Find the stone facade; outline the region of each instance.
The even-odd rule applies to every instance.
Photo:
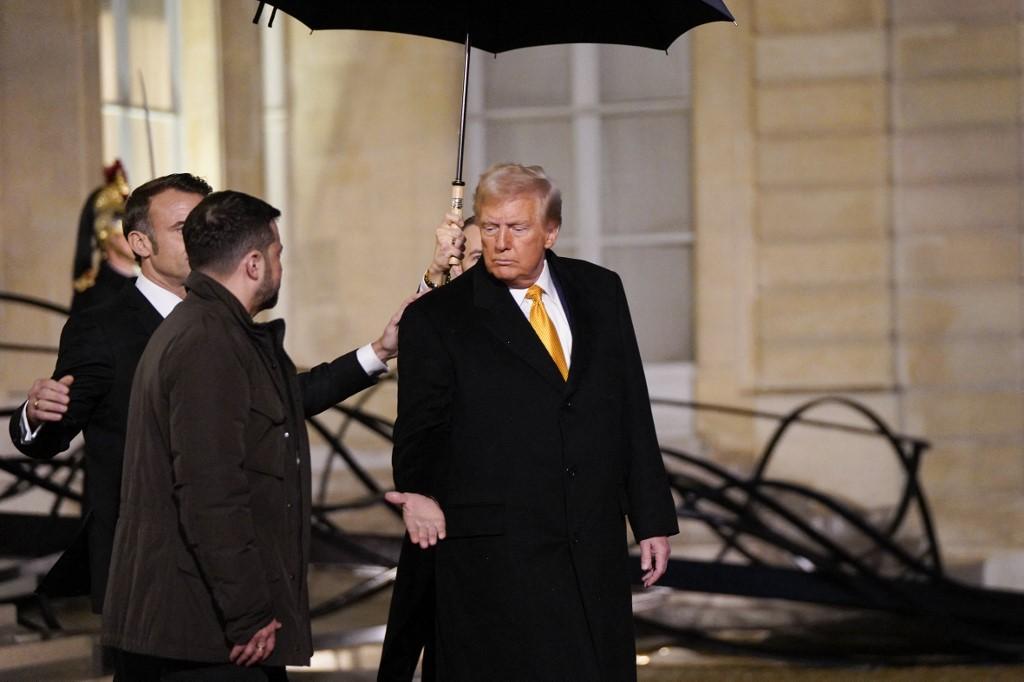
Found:
[[[822,394],[845,394],[865,402],[898,429],[933,441],[922,471],[947,555],[976,558],[1019,543],[1024,510],[1024,347],[1021,198],[1022,7],[1012,0],[965,3],[916,0],[752,0],[730,3],[740,25],[705,27],[695,36],[695,145],[723,145],[715,120],[728,116],[745,153],[723,159],[697,153],[696,183],[719,177],[724,162],[744,210],[732,210],[722,231],[721,196],[704,194],[698,206],[698,306],[723,322],[698,325],[698,397],[712,402],[724,396],[749,406],[780,411]],[[891,457],[860,441],[795,434],[772,473],[820,485],[872,507],[891,504],[901,476]],[[702,436],[750,460],[763,444],[771,427],[755,429],[717,418],[702,421]],[[735,259],[727,260],[710,248],[732,234]],[[730,109],[740,101],[749,107],[744,116]]]
[[[98,3],[94,0],[41,3],[28,0],[4,2],[0,15],[0,206],[0,288],[69,305],[71,297],[71,271],[75,232],[82,201],[102,178],[98,30]],[[21,305],[0,304],[0,339],[8,342],[55,346],[64,320],[58,315],[35,312]],[[0,353],[0,391],[28,385],[32,378],[50,372],[54,360],[48,355]]]
[[[693,35],[693,122],[697,399],[782,412],[817,395],[842,394],[861,400],[898,429],[933,441],[922,472],[948,555],[973,558],[1024,544],[1024,303],[1021,198],[1024,7],[1016,0],[729,0],[739,25],[712,24]],[[286,282],[282,305],[289,320],[289,347],[299,363],[310,364],[373,338],[402,298],[411,293],[431,251],[432,230],[445,208],[454,152],[461,71],[460,47],[408,36],[310,31],[281,15],[274,26],[279,52],[264,50],[268,28],[252,26],[249,6],[191,0],[183,5],[182,28],[190,37],[181,58],[192,76],[183,96],[188,167],[224,185],[267,196],[283,191]],[[58,301],[68,300],[71,237],[82,198],[97,181],[101,159],[97,2],[4,0],[0,28],[0,288]],[[891,504],[900,486],[898,466],[878,442],[804,431],[795,431],[770,473],[824,486],[874,508]],[[721,461],[747,468],[770,434],[770,424],[702,413],[698,432]],[[2,305],[0,339],[55,345],[61,320]],[[0,391],[14,397],[52,365],[49,357],[1,353]],[[277,58],[283,93],[265,89],[264,59]],[[392,415],[394,394],[386,389],[374,401],[373,410]],[[841,409],[827,408],[814,415],[863,423]],[[267,145],[275,130],[282,146]]]

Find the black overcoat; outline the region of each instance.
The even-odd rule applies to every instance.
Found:
[[[586,262],[548,254],[548,266],[568,316],[574,340],[568,381],[564,380],[505,286],[480,267],[409,306],[400,325],[399,404],[395,433],[394,466],[396,489],[436,497],[446,514],[447,535],[436,549],[437,671],[442,680],[631,679],[636,675],[625,526],[627,516],[637,539],[675,534],[679,528],[656,438],[642,365],[622,285],[617,274]]]
[[[64,326],[53,378],[58,379],[69,374],[74,376],[67,413],[60,422],[45,424],[31,444],[20,443],[20,426],[24,404],[10,420],[11,439],[22,453],[37,459],[48,459],[65,450],[79,433],[84,432],[85,448],[85,474],[83,520],[75,541],[42,582],[41,591],[52,596],[90,594],[94,611],[98,613],[102,607],[117,514],[129,396],[136,365],[151,335],[164,319],[132,282],[123,288],[112,301],[72,316]]]
[[[265,665],[306,665],[312,653],[307,586],[311,492],[309,447],[304,420],[372,384],[353,352],[298,376],[283,347],[284,321],[255,324],[233,294],[209,277],[194,271],[186,282],[189,293],[154,334],[139,363],[132,390],[118,521],[103,620],[103,643],[140,654],[193,661],[227,662],[232,645],[246,642],[273,618],[281,622],[274,651]]]

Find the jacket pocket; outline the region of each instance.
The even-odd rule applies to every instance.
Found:
[[[284,479],[284,461],[285,453],[271,443],[264,442],[257,447],[250,450],[246,455],[242,465],[244,469],[271,476],[280,479]],[[268,434],[267,438],[274,438],[276,434]]]
[[[278,425],[283,423],[286,419],[284,403],[277,393],[272,390],[264,390],[258,389],[252,394],[251,410],[261,414],[273,424]]]
[[[446,536],[452,538],[501,535],[505,533],[505,504],[454,504],[444,507]]]
[[[244,469],[280,479],[284,478],[284,446],[286,414],[284,405],[277,394],[271,389],[264,388],[254,390],[251,403],[251,421],[247,428],[246,441],[247,452],[242,465]]]

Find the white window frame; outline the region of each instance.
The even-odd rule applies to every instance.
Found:
[[[483,61],[495,57],[475,49],[471,62],[467,117],[466,178],[471,186],[488,164],[486,144],[488,122],[495,121],[570,119],[573,136],[572,160],[576,185],[565,189],[573,192],[577,210],[573,223],[574,236],[560,235],[560,243],[571,247],[580,258],[603,265],[605,248],[627,246],[685,246],[693,249],[695,237],[691,213],[677,231],[627,234],[606,232],[602,207],[602,129],[604,116],[619,114],[693,113],[689,93],[677,97],[602,103],[600,89],[600,48],[594,44],[575,44],[570,46],[571,97],[569,105],[506,107],[487,108],[485,100],[486,77]],[[644,363],[651,396],[691,401],[694,395],[695,363],[691,361]],[[661,441],[690,438],[694,433],[693,417],[687,412],[655,409],[655,416]],[[690,49],[689,42],[677,45],[677,49]]]
[[[101,112],[104,118],[113,118],[117,121],[118,137],[117,145],[118,155],[127,165],[129,159],[150,158],[148,149],[143,155],[136,154],[131,132],[131,122],[146,122],[146,111],[144,107],[131,104],[131,91],[132,79],[140,77],[133,65],[129,32],[130,0],[110,0],[110,10],[114,28],[115,44],[115,59],[117,70],[117,102],[102,102]],[[172,169],[181,169],[184,165],[183,141],[184,133],[181,112],[181,67],[182,41],[180,0],[164,0],[164,14],[167,22],[171,91],[171,109],[149,107],[150,122],[169,123],[172,131],[171,158]],[[132,185],[142,184],[136,178],[149,178],[151,165],[147,164],[144,168],[127,168]],[[155,158],[152,166],[157,176],[170,171],[156,167]]]
[[[571,189],[578,204],[579,216],[572,226],[578,236],[560,238],[564,244],[571,245],[582,259],[602,264],[604,247],[631,246],[694,245],[694,234],[691,221],[679,231],[630,234],[604,233],[601,199],[602,173],[602,157],[601,153],[603,116],[622,114],[688,113],[692,109],[689,96],[606,103],[600,102],[599,46],[592,44],[575,44],[570,46],[571,80],[571,100],[569,105],[486,108],[484,95],[486,78],[481,61],[493,56],[475,50],[471,64],[467,129],[467,178],[475,178],[487,167],[486,126],[489,121],[570,119],[573,132],[573,160],[576,182]]]

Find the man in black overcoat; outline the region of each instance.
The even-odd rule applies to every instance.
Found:
[[[621,281],[615,273],[583,261],[557,257],[552,251],[561,221],[561,195],[539,167],[504,164],[488,169],[478,186],[473,205],[483,234],[484,265],[419,300],[406,311],[400,330],[401,362],[394,456],[396,492],[388,499],[401,504],[412,543],[435,548],[437,675],[444,680],[516,679],[625,680],[636,678],[625,524],[627,517],[641,548],[644,585],[650,586],[665,572],[669,550],[667,537],[678,532],[676,516],[654,429],[642,365]]]

